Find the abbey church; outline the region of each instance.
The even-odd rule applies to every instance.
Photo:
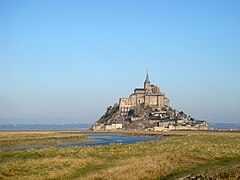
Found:
[[[162,107],[170,108],[170,103],[168,98],[162,93],[161,92],[159,87],[151,84],[148,73],[148,67],[147,69],[146,78],[144,84],[144,88],[137,88],[135,89],[133,94],[131,94],[129,98],[120,98],[119,103],[119,112],[120,116],[126,116],[131,109],[139,105],[143,105],[145,107],[149,106],[150,107],[154,107],[157,109],[161,110]]]

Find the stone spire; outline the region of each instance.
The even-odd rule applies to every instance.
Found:
[[[150,83],[148,72],[148,65],[147,67],[146,74],[146,78],[145,83]]]

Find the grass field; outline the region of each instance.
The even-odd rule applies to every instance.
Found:
[[[0,152],[0,179],[134,179],[196,179],[200,178],[205,179],[240,179],[240,132],[197,132],[174,132],[172,133],[153,133],[156,135],[167,135],[167,139],[151,142],[138,143],[129,145],[113,145],[90,147],[78,147],[62,149],[52,148],[48,148],[36,150],[5,152]],[[20,143],[25,143],[26,140],[23,138]],[[18,134],[15,139],[21,138]],[[1,145],[5,144],[0,139]],[[33,133],[33,137],[38,135]]]

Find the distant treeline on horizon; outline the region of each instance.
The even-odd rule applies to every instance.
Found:
[[[84,130],[88,129],[91,125],[92,124],[3,124],[5,125],[0,125],[0,131],[27,131],[34,130],[32,131],[50,130],[54,131],[61,130]],[[216,130],[240,130],[240,123],[210,123],[211,126]]]
[[[240,130],[240,123],[209,123],[214,129],[219,130]]]
[[[30,130],[34,130],[38,131],[43,130],[77,130],[84,130],[88,129],[91,125],[92,124],[3,124],[5,125],[0,125],[0,131],[22,131],[26,130],[26,131]]]

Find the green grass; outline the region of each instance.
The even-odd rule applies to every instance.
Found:
[[[161,135],[168,136],[163,140],[149,142],[139,143],[128,145],[113,145],[90,147],[78,147],[62,149],[50,148],[35,150],[4,152],[0,152],[0,179],[80,179],[169,179],[175,179],[184,177],[190,175],[202,174],[206,177],[230,174],[239,178],[239,170],[238,166],[240,162],[240,132],[231,133],[211,132],[207,133],[199,132],[184,132],[160,133],[144,132],[144,134],[151,134],[156,136]],[[141,132],[137,135],[143,135]]]

